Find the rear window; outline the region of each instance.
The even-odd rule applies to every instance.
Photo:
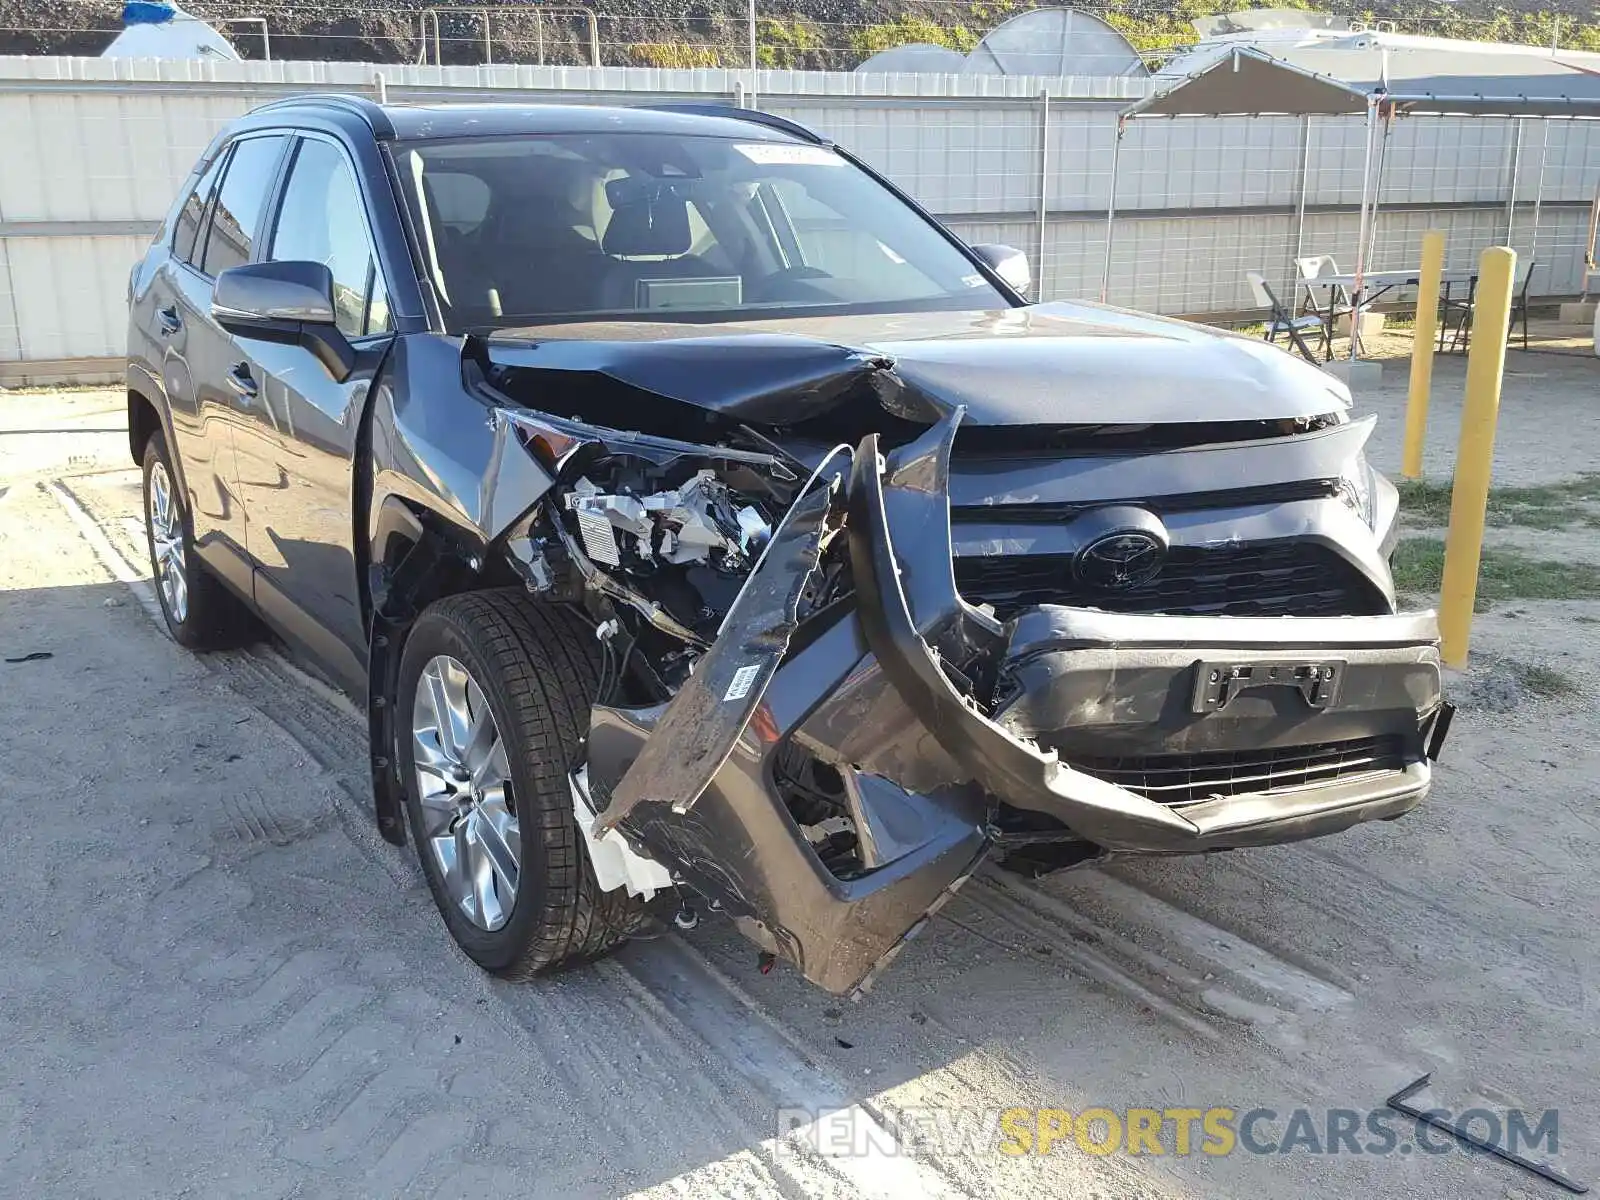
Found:
[[[186,198],[178,217],[172,251],[181,260],[196,265],[195,246],[202,224],[206,207],[227,156],[225,151],[215,158]]]

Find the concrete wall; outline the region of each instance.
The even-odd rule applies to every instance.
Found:
[[[970,241],[1008,242],[1028,251],[1044,298],[1099,296],[1103,276],[1110,301],[1177,315],[1248,309],[1244,270],[1261,269],[1289,296],[1295,255],[1327,253],[1353,268],[1364,137],[1363,123],[1352,119],[1138,120],[1127,122],[1117,154],[1117,116],[1148,84],[1131,79],[887,76],[771,71],[757,78],[759,107],[817,128],[888,174]],[[0,383],[105,373],[123,349],[126,275],[201,149],[231,118],[270,98],[317,89],[386,94],[390,100],[735,101],[747,97],[748,71],[503,66],[434,68],[317,63],[0,58],[0,121],[6,152],[0,176]],[[1536,260],[1534,294],[1574,294],[1582,288],[1581,249],[1600,160],[1600,130],[1595,123],[1417,118],[1396,122],[1384,149],[1383,215],[1374,236],[1375,267],[1409,265],[1424,228],[1448,230],[1452,265],[1468,265],[1482,247],[1505,239]]]

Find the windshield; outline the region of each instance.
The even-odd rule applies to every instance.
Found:
[[[1008,307],[1009,303],[944,235],[852,163],[826,148],[808,144],[710,137],[607,133],[442,140],[398,145],[397,162],[415,215],[424,258],[450,332],[603,316],[669,320]]]

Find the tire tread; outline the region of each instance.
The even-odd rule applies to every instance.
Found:
[[[573,813],[568,775],[587,730],[587,718],[599,680],[601,652],[592,627],[574,612],[531,601],[520,589],[510,588],[466,593],[442,600],[429,610],[468,635],[499,680],[514,710],[505,716],[515,725],[534,787],[517,791],[518,822],[537,822],[546,865],[540,915],[527,942],[512,962],[496,970],[497,975],[521,980],[559,964],[598,957],[637,930],[645,913],[642,903],[621,888],[609,892],[599,889]]]

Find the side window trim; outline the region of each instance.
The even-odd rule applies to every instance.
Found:
[[[379,269],[375,253],[369,253],[368,269],[364,287],[362,318],[362,337],[376,336],[371,329],[372,319],[372,306],[374,298],[375,284],[379,277]]]
[[[781,195],[770,182],[765,182],[758,190],[758,196],[772,223],[774,235],[778,240],[785,257],[792,260],[792,265],[801,266],[808,265],[803,245],[800,241],[793,220]]]
[[[216,203],[231,166],[234,153],[240,139],[230,139],[224,151],[224,160],[207,198],[199,229],[187,264],[202,277],[209,280],[213,277],[206,272],[203,266],[209,241]]]
[[[178,243],[184,232],[183,214],[187,210],[190,201],[200,194],[202,187],[208,187],[215,183],[210,173],[226,159],[232,146],[225,145],[210,159],[197,165],[194,171],[195,183],[184,195],[167,241],[167,249],[172,257],[181,262],[187,262],[187,255],[180,253]],[[210,196],[209,191],[202,199],[202,210],[195,226],[195,238],[190,241],[189,254],[193,253],[193,241],[198,240],[199,233],[203,228],[209,206]]]
[[[360,217],[368,253],[369,267],[364,290],[362,327],[365,331],[371,323],[371,308],[376,285],[382,283],[385,299],[392,294],[382,271],[381,261],[374,235],[371,203],[362,181],[362,173],[348,148],[340,140],[317,131],[298,130],[291,133],[291,144],[281,163],[268,210],[268,236],[259,240],[263,262],[269,260],[277,240],[284,202],[287,198],[295,164],[306,141],[318,141],[332,146],[342,159],[361,202]],[[369,339],[389,336],[394,330],[384,329],[349,336],[352,344],[362,344]]]
[[[267,131],[269,135],[280,137],[283,143],[268,187],[261,220],[261,229],[252,243],[250,262],[266,262],[271,235],[275,234],[277,209],[281,204],[291,162],[300,140],[298,131],[286,128]]]
[[[187,259],[176,255],[175,232],[173,247],[174,255],[179,262],[207,281],[215,278],[203,269],[212,227],[212,220],[217,202],[231,167],[235,150],[242,142],[256,138],[274,137],[284,141],[268,187],[267,211],[274,211],[281,192],[287,158],[285,151],[294,140],[294,131],[286,129],[270,128],[248,131],[228,140],[213,161],[220,166],[201,215],[195,241]],[[262,239],[258,236],[253,243],[250,261],[261,261],[259,247]]]
[[[194,239],[187,256],[176,255],[176,246],[174,242],[174,254],[179,264],[205,279],[209,279],[200,265],[204,260],[204,250],[208,238],[215,202],[223,180],[226,176],[236,142],[231,140],[222,147],[213,161],[217,168],[217,174],[212,180],[199,217]],[[200,181],[204,183],[204,172]]]
[[[277,238],[283,206],[287,196],[289,184],[302,147],[307,139],[303,131],[297,130],[290,133],[288,147],[283,159],[276,184],[264,217],[264,236],[258,239],[264,256],[263,261],[269,261]]]

